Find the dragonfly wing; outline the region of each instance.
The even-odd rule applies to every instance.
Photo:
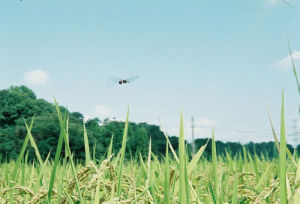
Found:
[[[139,78],[138,76],[133,76],[135,77],[131,77],[126,80],[129,82],[131,82]]]
[[[120,79],[121,81],[122,79],[118,77],[109,77],[107,80],[106,85],[109,87],[119,83]]]

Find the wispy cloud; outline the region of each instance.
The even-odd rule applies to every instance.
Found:
[[[111,116],[111,112],[110,108],[104,105],[96,105],[96,107],[94,109],[93,113],[94,115],[99,117],[100,118],[105,119],[103,118],[109,117]]]
[[[203,118],[196,120],[195,123],[196,126],[205,127],[212,127],[217,124],[217,121],[212,120],[207,118]]]
[[[279,0],[265,0],[267,3],[273,5],[278,3],[279,2],[281,1]]]
[[[49,82],[50,78],[49,73],[43,70],[31,70],[27,72],[25,72],[23,79],[25,83],[34,86],[38,86],[45,85]]]
[[[85,115],[84,120],[85,122],[89,120],[97,117],[98,118],[102,121],[106,118],[110,118],[112,115],[111,107],[110,109],[109,107],[104,105],[99,104],[95,106],[88,115]]]
[[[280,60],[276,63],[276,66],[279,70],[286,71],[290,70],[292,67],[292,65],[291,56],[289,55]],[[293,59],[297,67],[298,64],[300,64],[300,51],[294,51],[292,54]]]
[[[265,0],[266,3],[270,5],[275,5],[280,3],[285,4],[290,7],[293,7],[293,1],[294,3],[298,1],[299,3],[299,0]]]
[[[220,122],[206,118],[198,118],[200,119],[195,119],[194,124],[194,128],[195,138],[204,138],[211,137],[212,129],[214,127],[219,124],[220,124]],[[179,134],[179,123],[177,124],[172,123],[171,125],[170,123],[165,125],[163,124],[162,126],[164,130],[169,134],[167,135],[175,136],[173,135],[178,136]],[[185,136],[188,141],[191,141],[192,138],[191,134],[192,134],[191,130],[192,124],[190,120],[189,120],[185,123],[184,124],[184,128]]]

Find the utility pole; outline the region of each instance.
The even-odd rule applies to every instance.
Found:
[[[194,157],[195,154],[195,143],[194,128],[195,128],[194,123],[194,119],[193,116],[191,120],[192,120],[191,130],[192,128],[192,153]]]

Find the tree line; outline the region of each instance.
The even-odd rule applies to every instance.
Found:
[[[4,159],[16,159],[19,154],[27,132],[24,120],[29,124],[34,115],[34,123],[31,131],[40,152],[45,159],[50,151],[50,157],[54,158],[57,143],[60,131],[60,127],[56,111],[55,105],[43,99],[39,99],[33,91],[25,86],[10,86],[12,87],[0,91],[0,158]],[[84,116],[78,112],[69,112],[65,107],[60,106],[61,111],[67,113],[69,117],[69,141],[71,150],[77,160],[84,160],[85,156],[84,141],[83,135],[84,133],[83,124],[85,124],[89,141],[90,149],[95,157],[100,158],[105,155],[113,135],[113,151],[116,155],[121,148],[124,125],[123,121],[111,121],[107,118],[102,120],[98,118],[94,118],[84,121]],[[126,158],[137,157],[141,154],[144,158],[148,153],[149,141],[151,136],[152,152],[159,157],[163,156],[165,153],[167,141],[164,134],[158,126],[145,123],[137,123],[129,122],[128,137],[126,153]],[[235,142],[226,142],[216,141],[217,155],[224,155],[229,154],[233,155],[242,154],[245,150],[254,156],[254,154],[271,159],[277,156],[277,150],[274,142],[253,143],[251,142],[243,146],[239,143]],[[195,139],[195,144],[196,150],[208,142],[208,144],[204,152],[204,156],[209,159],[211,154],[211,141],[207,138]],[[178,149],[178,137],[174,136],[168,136],[169,140],[176,152]],[[33,148],[29,145],[28,149],[28,159],[35,159],[35,154]],[[189,155],[191,155],[191,144],[186,142]],[[288,144],[288,148],[293,152],[294,150],[292,146]],[[300,153],[300,144],[295,150]],[[64,147],[61,152],[64,154]]]

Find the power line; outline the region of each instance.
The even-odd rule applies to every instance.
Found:
[[[194,129],[196,128],[207,129],[211,129],[209,130],[213,129],[221,131],[230,132],[235,132],[243,134],[259,134],[268,135],[272,134],[272,131],[268,132],[269,131],[264,131],[248,130],[242,130],[234,129],[219,127],[204,126],[198,125],[194,125]],[[165,125],[165,127],[176,127],[178,126],[172,125]]]
[[[230,132],[234,132],[242,134],[253,134],[268,135],[272,135],[272,131],[270,130],[271,131],[264,130],[266,131],[261,131],[245,129],[236,129],[220,127],[216,127],[201,125],[194,125],[192,121],[192,125],[191,128],[193,125],[192,131],[192,135],[194,134],[193,131],[195,132],[195,128],[206,129],[213,129],[213,128],[218,131]],[[296,131],[298,135],[299,134],[297,137],[297,142],[299,142],[300,143],[300,121],[298,120],[297,124],[294,124],[291,129],[294,129],[291,131],[286,133],[286,135],[295,135],[295,133]],[[176,127],[178,126],[172,125],[165,125],[165,127]],[[279,135],[279,133],[276,134]],[[297,128],[297,131],[296,130]]]
[[[217,130],[231,132],[235,132],[243,134],[261,134],[268,135],[272,134],[271,130],[270,132],[264,132],[253,130],[241,130],[226,128],[222,128],[214,127],[214,129]],[[203,126],[197,125],[199,126],[194,126],[196,127],[206,129],[212,129],[213,127]]]

